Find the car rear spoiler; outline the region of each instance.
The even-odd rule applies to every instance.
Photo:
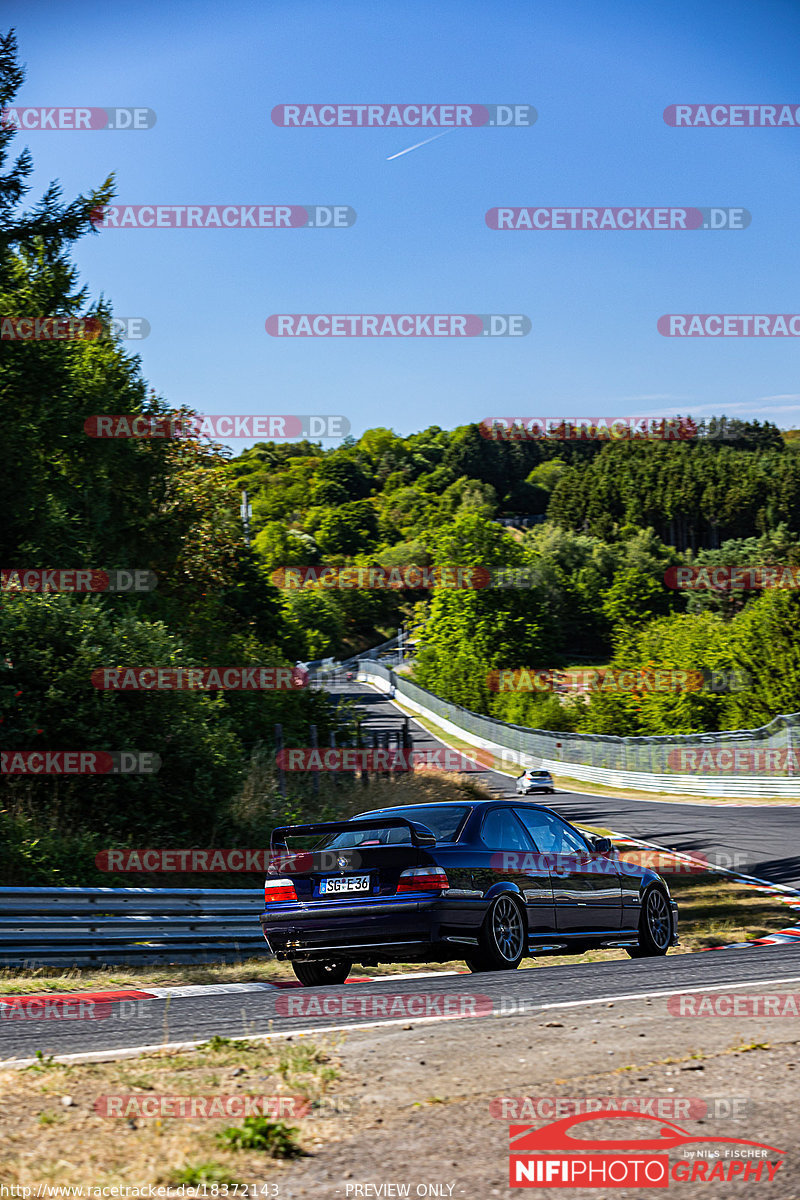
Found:
[[[286,836],[308,836],[327,833],[337,833],[350,831],[392,828],[409,828],[412,844],[418,847],[432,847],[436,845],[436,837],[426,825],[398,816],[368,817],[352,820],[324,822],[309,824],[278,827],[272,831],[269,848],[286,847]]]

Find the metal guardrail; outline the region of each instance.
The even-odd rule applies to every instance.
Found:
[[[361,660],[370,660],[377,659],[379,655],[397,647],[399,639],[396,635],[386,641],[367,650],[343,660],[337,660],[334,670],[339,671],[356,665]],[[327,660],[319,659],[305,663],[306,667],[312,675],[320,674],[324,675],[325,672],[321,670]]]
[[[519,726],[479,714],[448,702],[377,663],[360,662],[359,676],[388,691],[391,686],[410,708],[425,714],[473,745],[496,751],[501,758],[505,750],[509,764],[543,766],[557,774],[622,787],[715,796],[800,796],[800,770],[791,770],[791,759],[795,756],[800,764],[800,713],[781,715],[762,728],[709,733],[630,738],[549,731]],[[710,750],[719,758],[720,751],[777,751],[788,767],[769,775],[737,773],[721,775],[713,771],[714,758],[709,756],[711,765],[704,764],[703,753]],[[695,752],[696,773],[676,766],[669,756],[676,750],[684,752],[677,760],[684,761],[686,752]]]
[[[10,967],[51,965],[78,966],[183,962],[233,961],[254,955],[270,957],[257,917],[264,907],[262,889],[197,890],[193,889],[40,887],[0,887],[0,966]]]
[[[676,774],[671,775],[608,770],[541,759],[542,767],[557,776],[624,789],[641,790],[687,795],[751,799],[773,797],[796,799],[800,796],[800,779],[796,777],[776,777],[748,775],[733,776]]]
[[[264,902],[262,889],[230,889],[27,887],[0,887],[0,967],[75,966],[220,962],[252,957],[271,957],[258,920]],[[361,656],[376,655],[398,645],[396,636]],[[340,670],[359,661],[353,657],[340,665]],[[314,678],[319,661],[308,664]]]

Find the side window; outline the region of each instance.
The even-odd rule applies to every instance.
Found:
[[[587,846],[579,835],[553,814],[534,809],[514,809],[533,839],[538,850],[542,853],[572,855],[589,853]]]
[[[482,829],[482,840],[487,848],[498,850],[513,850],[530,851],[532,847],[523,829],[510,808],[492,809],[485,818]]]

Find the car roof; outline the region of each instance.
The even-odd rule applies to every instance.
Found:
[[[493,807],[504,806],[511,804],[524,804],[526,809],[539,809],[549,812],[553,810],[544,805],[535,804],[528,800],[522,800],[518,797],[508,796],[482,800],[444,801],[422,801],[418,804],[408,804],[394,806],[377,810],[369,810],[348,818],[348,820],[355,820],[365,816],[377,816],[397,812],[404,812],[410,809],[428,807],[466,807],[489,809]]]

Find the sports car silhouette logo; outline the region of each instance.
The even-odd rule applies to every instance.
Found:
[[[783,1155],[783,1150],[753,1140],[718,1136],[698,1136],[671,1122],[637,1113],[609,1110],[572,1115],[538,1128],[527,1125],[510,1125],[510,1187],[668,1187],[671,1178],[678,1182],[730,1181],[740,1179],[750,1182],[771,1181],[782,1162],[768,1162],[767,1155]],[[635,1122],[638,1131],[611,1137],[606,1135],[595,1137],[573,1133],[574,1128],[601,1122]],[[670,1166],[668,1152],[688,1145],[704,1147]],[[646,1122],[652,1127],[652,1136],[641,1136],[641,1125]]]

